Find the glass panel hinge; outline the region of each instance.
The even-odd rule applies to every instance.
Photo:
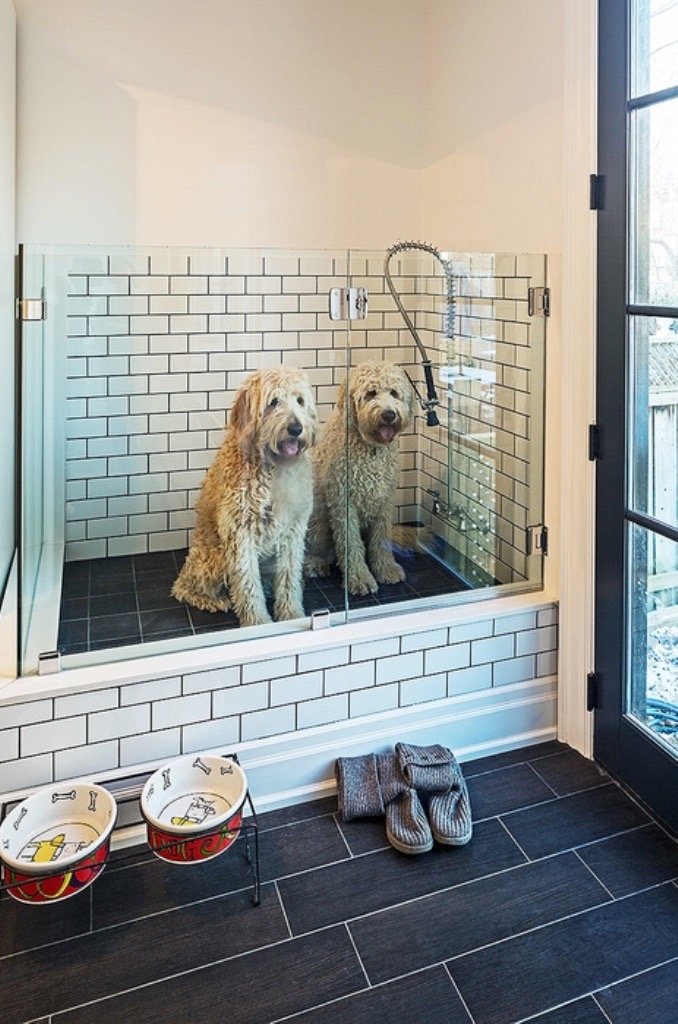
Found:
[[[17,299],[17,320],[22,321],[42,321],[46,319],[47,311],[47,307],[46,300],[42,298],[26,298],[22,299]]]
[[[38,654],[38,675],[55,674],[61,672],[60,657],[60,651],[49,651]]]
[[[550,289],[547,287],[530,287],[528,290],[528,315],[533,316],[548,317],[550,314]]]
[[[368,294],[366,288],[331,288],[329,294],[329,314],[331,321],[365,319],[368,312]]]
[[[525,551],[528,556],[538,552],[544,556],[548,554],[548,528],[541,524],[527,526],[525,533]]]

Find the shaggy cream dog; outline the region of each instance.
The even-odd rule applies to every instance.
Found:
[[[188,556],[172,589],[173,597],[210,612],[233,608],[242,626],[270,622],[261,574],[272,570],[275,620],[286,620],[305,616],[302,601],[302,571],[305,533],[312,506],[312,471],[308,449],[314,444],[317,422],[313,393],[302,371],[280,368],[257,371],[244,381],[237,393],[228,420],[223,444],[209,469],[196,504],[196,526]]]
[[[355,596],[376,592],[379,584],[392,584],[405,580],[405,572],[394,559],[390,542],[399,469],[397,437],[412,421],[415,400],[412,386],[402,368],[387,362],[368,362],[350,369],[347,383],[341,385],[337,403],[323,431],[322,438],[312,454],[315,489],[314,509],[309,526],[305,571],[308,576],[326,576],[335,560],[339,565],[349,592]]]

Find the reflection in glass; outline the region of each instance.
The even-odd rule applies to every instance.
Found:
[[[635,0],[634,10],[635,30],[634,34],[635,50],[633,93],[636,96],[665,89],[678,84],[678,0]]]
[[[629,664],[630,691],[627,704],[628,710],[661,740],[678,750],[678,544],[633,524],[631,539],[631,573],[629,594],[630,638],[631,646]]]
[[[631,167],[635,178],[635,208],[632,213],[635,233],[635,264],[633,268],[633,301],[640,304],[653,304],[674,307],[678,305],[678,159],[678,98],[634,111],[633,122]]]
[[[631,452],[629,460],[631,475],[630,485],[631,503],[635,511],[644,513],[669,525],[678,525],[678,332],[678,322],[664,317],[635,317],[631,323],[631,364],[628,378],[634,381],[634,389],[629,437]]]

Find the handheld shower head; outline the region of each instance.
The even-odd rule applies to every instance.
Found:
[[[447,284],[447,311],[445,333],[448,338],[452,338],[454,334],[455,305],[454,284],[451,267],[444,259],[437,248],[426,242],[410,240],[396,243],[387,250],[384,262],[384,276],[392,296],[420,353],[426,382],[427,398],[423,400],[415,388],[422,410],[426,412],[426,426],[439,426],[439,420],[434,408],[440,404],[434,382],[430,359],[411,319],[406,311],[393,283],[390,271],[390,261],[393,256],[404,251],[414,250],[428,252],[441,263],[445,272]]]

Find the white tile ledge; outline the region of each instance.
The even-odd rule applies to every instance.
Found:
[[[545,590],[466,604],[383,616],[338,625],[317,631],[301,628],[270,636],[151,656],[139,656],[128,660],[63,670],[58,674],[42,677],[31,675],[0,683],[0,707],[113,686],[122,686],[148,680],[198,672],[280,657],[286,654],[301,654],[318,650],[413,633],[475,621],[504,617],[524,611],[538,611],[557,603],[556,597]]]

